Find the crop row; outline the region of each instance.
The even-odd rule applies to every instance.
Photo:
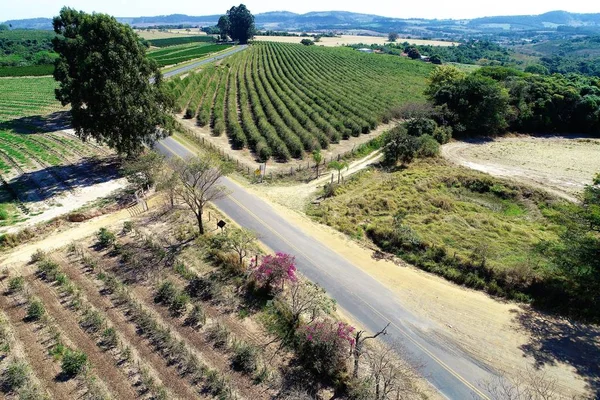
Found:
[[[409,101],[424,101],[422,93],[431,67],[425,64],[383,55],[365,55],[346,48],[332,49],[280,43],[257,43],[247,50],[230,57],[226,65],[204,71],[193,76],[169,84],[181,111],[185,110],[187,118],[197,118],[199,125],[203,126],[210,122],[215,136],[226,131],[234,148],[249,147],[262,161],[272,157],[282,161],[292,158],[301,158],[307,153],[327,147],[332,143],[371,131],[380,123],[386,121],[389,110]],[[195,93],[200,87],[198,83],[203,74],[219,76],[210,78],[209,93]],[[213,98],[211,107],[205,103]],[[193,101],[202,96],[202,102]]]
[[[11,120],[17,118],[36,115],[42,115],[60,109],[60,103],[54,98],[54,89],[58,86],[52,77],[23,77],[19,78],[0,78],[0,93],[2,93],[0,100],[0,122]]]
[[[193,43],[211,43],[215,41],[214,37],[210,36],[198,35],[193,36],[188,36],[167,38],[159,39],[155,39],[149,40],[150,44],[155,47],[166,47],[179,45]]]
[[[182,62],[205,56],[209,54],[229,48],[232,46],[224,45],[205,45],[201,46],[195,46],[191,48],[183,49],[175,49],[171,52],[161,54],[153,53],[149,53],[149,58],[154,59],[160,67],[168,65],[173,65]]]

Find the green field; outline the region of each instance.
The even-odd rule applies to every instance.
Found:
[[[479,289],[484,289],[493,294],[522,298],[530,294],[533,285],[552,276],[548,261],[533,249],[540,241],[557,239],[560,228],[551,218],[557,211],[545,195],[469,169],[455,166],[442,160],[417,160],[407,168],[393,173],[373,168],[362,172],[339,189],[337,195],[309,208],[309,214],[318,221],[331,226],[355,238],[371,240],[383,250],[396,254],[413,264],[458,283]]]
[[[177,99],[177,107],[191,118],[196,118],[200,126],[211,125],[214,134],[219,135],[226,131],[234,148],[249,147],[262,160],[273,158],[284,161],[294,158],[302,158],[305,154],[319,148],[326,148],[332,143],[368,132],[389,118],[389,110],[408,102],[424,101],[423,91],[427,77],[433,67],[429,64],[386,55],[363,54],[348,48],[326,48],[278,43],[255,43],[247,50],[228,58],[225,65],[207,68],[182,80],[172,80],[167,83]]]
[[[229,45],[218,45],[206,43],[199,43],[201,44],[183,45],[169,47],[148,53],[148,58],[155,60],[160,67],[176,64],[194,59],[206,56],[212,53],[224,50],[230,47]]]
[[[169,38],[157,39],[148,40],[151,46],[158,47],[166,47],[186,44],[195,43],[214,43],[215,41],[214,37],[210,36],[198,35],[192,35],[194,36],[173,37]]]
[[[54,97],[54,89],[58,86],[52,77],[23,77],[19,78],[0,78],[0,92],[2,95],[0,98],[0,123],[19,118],[36,115],[44,115],[62,108],[60,104]]]

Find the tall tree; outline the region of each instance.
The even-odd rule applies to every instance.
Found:
[[[244,4],[241,4],[237,7],[232,7],[227,13],[230,24],[229,36],[234,40],[239,41],[240,44],[247,44],[250,39],[254,36],[255,28],[254,21],[254,17]]]
[[[390,32],[388,35],[388,41],[391,42],[396,42],[399,37],[399,34],[396,32]]]
[[[219,29],[220,33],[220,38],[222,41],[226,41],[231,29],[231,24],[228,15],[224,15],[219,18],[217,25]]]
[[[65,7],[53,21],[54,30],[58,35],[53,41],[54,50],[60,55],[55,64],[54,78],[61,84],[56,91],[56,98],[64,105],[71,104],[72,124],[77,134],[84,140],[91,137],[113,148],[118,152],[130,155],[138,153],[145,144],[150,144],[169,133],[171,118],[169,113],[172,102],[162,89],[161,75],[155,63],[146,57],[145,49],[139,38],[129,26],[117,22],[115,18],[105,14],[89,14]],[[150,82],[153,77],[154,85]]]

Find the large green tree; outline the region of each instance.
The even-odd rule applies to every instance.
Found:
[[[169,133],[171,100],[163,91],[161,74],[155,63],[146,57],[145,49],[139,38],[129,26],[117,22],[115,18],[105,14],[89,14],[65,7],[53,21],[54,30],[58,35],[53,41],[53,46],[59,57],[56,62],[54,76],[60,84],[55,96],[64,105],[71,104],[72,124],[77,134],[84,140],[91,137],[114,148],[117,152],[130,155],[138,153],[145,143],[149,145]]]
[[[224,15],[219,18],[217,25],[219,29],[220,34],[220,38],[222,41],[226,41],[231,29],[231,24],[228,15]]]
[[[238,41],[241,44],[247,44],[250,39],[254,36],[255,28],[254,21],[254,17],[244,4],[241,4],[237,7],[233,7],[227,11],[227,16],[229,20],[230,24],[229,36],[234,40]]]

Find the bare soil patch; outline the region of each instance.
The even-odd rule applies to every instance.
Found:
[[[506,177],[538,187],[572,201],[576,201],[578,195],[583,189],[586,184],[590,184],[594,175],[600,171],[600,139],[569,136],[530,136],[520,135],[513,137],[509,137],[492,140],[464,141],[454,141],[443,146],[442,151],[443,156],[455,163],[496,176]]]

